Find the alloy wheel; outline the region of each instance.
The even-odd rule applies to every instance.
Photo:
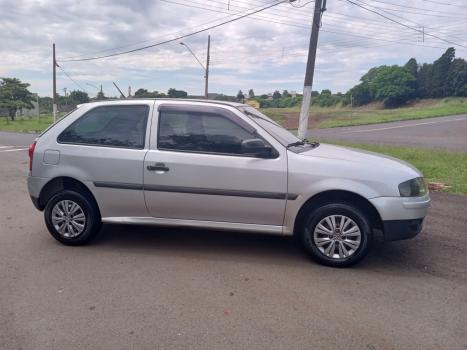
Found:
[[[71,200],[61,200],[55,204],[52,210],[51,219],[53,225],[56,231],[62,236],[66,238],[74,238],[80,235],[84,231],[86,223],[86,217],[83,210],[80,205],[75,202]]]
[[[349,217],[342,215],[330,215],[319,221],[314,230],[313,238],[316,246],[322,254],[331,259],[346,259],[353,255],[357,251],[361,244],[362,240],[362,235],[359,226]]]

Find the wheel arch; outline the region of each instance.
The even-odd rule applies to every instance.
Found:
[[[39,196],[38,203],[40,211],[44,209],[47,203],[55,194],[64,190],[72,190],[80,193],[85,196],[92,201],[96,208],[99,210],[99,207],[95,198],[93,194],[87,186],[82,182],[76,179],[71,177],[64,176],[62,177],[57,177],[49,181],[41,190]],[[99,213],[100,216],[100,210]]]
[[[306,215],[315,209],[325,204],[332,203],[346,203],[355,206],[363,211],[367,215],[373,229],[382,229],[382,220],[380,214],[370,201],[364,197],[352,191],[340,190],[327,190],[314,195],[307,200],[300,208],[294,222],[294,234],[298,233],[303,226],[306,218]]]

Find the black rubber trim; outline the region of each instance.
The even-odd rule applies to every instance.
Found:
[[[291,194],[270,192],[231,190],[186,187],[174,186],[150,185],[142,186],[144,185],[126,183],[104,182],[94,182],[95,187],[125,189],[134,190],[139,190],[163,192],[181,193],[196,194],[211,195],[228,196],[271,199],[294,200],[299,196],[295,194]]]
[[[107,188],[123,189],[136,190],[143,190],[143,185],[127,183],[106,182],[94,182],[94,186],[98,187]]]
[[[384,239],[387,241],[394,241],[408,239],[415,237],[422,230],[423,224],[423,218],[419,219],[405,220],[397,220],[383,221],[383,229]]]
[[[39,202],[39,198],[31,196],[30,197],[32,202],[36,209],[40,210],[42,211],[43,209],[43,207],[42,209]]]

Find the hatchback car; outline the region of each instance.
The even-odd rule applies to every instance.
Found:
[[[367,254],[373,232],[382,232],[385,240],[409,239],[419,233],[430,202],[429,195],[422,175],[417,169],[397,159],[353,149],[301,140],[256,109],[244,104],[209,101],[166,99],[138,99],[100,102],[84,104],[43,132],[29,148],[30,168],[28,187],[31,198],[37,208],[44,211],[45,223],[52,236],[64,244],[77,245],[90,241],[99,231],[102,223],[165,225],[295,235],[314,259],[324,264],[334,266],[348,266],[360,260]]]

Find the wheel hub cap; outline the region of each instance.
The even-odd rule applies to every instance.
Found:
[[[336,259],[346,259],[353,255],[358,249],[361,243],[361,231],[357,224],[349,217],[342,215],[331,215],[322,219],[316,226],[313,235],[314,242],[320,252],[329,258]]]
[[[84,231],[86,222],[86,218],[83,209],[75,202],[71,200],[63,200],[56,203],[52,210],[52,223],[55,229],[58,233],[64,237],[69,238],[74,238],[80,235]]]

